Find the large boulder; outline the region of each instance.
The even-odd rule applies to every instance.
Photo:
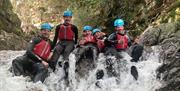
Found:
[[[159,45],[161,48],[160,55],[161,60],[162,58],[163,65],[157,70],[158,74],[157,77],[161,79],[162,79],[163,83],[163,87],[156,91],[180,91],[180,55],[180,23],[176,22],[177,23],[170,23],[160,24],[159,26],[151,27],[147,28],[142,35],[141,42],[143,44],[146,46],[150,46]]]
[[[0,50],[5,50],[9,49],[13,50],[17,49],[21,49],[25,48],[26,43],[28,43],[24,40],[24,36],[21,27],[20,29],[21,23],[21,22],[17,15],[13,12],[13,8],[9,0],[1,0],[0,3],[0,31]]]

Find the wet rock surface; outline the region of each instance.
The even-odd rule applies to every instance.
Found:
[[[0,12],[1,10],[0,15],[0,50],[5,50],[9,49],[12,50],[16,50],[25,48],[25,46],[27,42],[25,41],[23,36],[24,36],[20,27],[21,23],[20,19],[18,17],[12,10],[13,8],[9,0],[1,0],[0,3]]]
[[[161,79],[163,83],[163,87],[162,87],[156,91],[179,91],[180,89],[180,53],[180,23],[176,23],[178,22],[174,23],[168,23],[162,24],[158,26],[153,27],[149,27],[144,33],[142,36],[142,41],[141,39],[142,44],[147,45],[145,46],[149,46],[160,45],[161,47],[160,57],[162,60],[163,64],[162,66],[158,68],[157,73],[158,71],[158,75],[157,78]]]

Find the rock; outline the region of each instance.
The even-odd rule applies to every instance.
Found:
[[[17,50],[24,49],[26,44],[28,43],[24,40],[24,35],[21,28],[20,29],[21,23],[21,22],[17,15],[14,13],[12,9],[13,9],[12,4],[11,6],[10,0],[1,0],[0,3],[0,31],[0,50]]]
[[[162,29],[151,27],[153,26],[151,26],[147,28],[144,32],[141,39],[140,38],[140,42],[144,45],[150,46],[157,45],[159,40],[159,38],[158,40],[161,30]]]
[[[156,91],[180,91],[180,55],[180,23],[176,22],[174,23],[168,23],[160,24],[159,26],[153,27],[149,27],[143,34],[141,39],[141,43],[142,43],[146,46],[152,46],[157,45],[161,46],[160,55],[159,57],[163,60],[163,65],[160,67],[159,67],[157,71],[158,73],[157,77],[163,81],[163,87],[162,87]]]
[[[4,31],[1,32],[3,32],[1,36],[0,34],[1,38],[0,41],[1,45],[0,46],[0,50],[21,50],[25,48],[27,44],[27,42],[22,38],[13,33],[8,33]]]

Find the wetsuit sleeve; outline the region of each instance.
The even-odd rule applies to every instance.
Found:
[[[73,24],[73,29],[72,29],[75,35],[75,44],[77,44],[78,38],[78,28],[74,25]]]
[[[130,47],[132,44],[130,37],[127,35],[126,34],[128,41],[128,46]]]
[[[108,36],[106,33],[105,36],[104,34],[102,39],[105,40],[109,37]]]
[[[51,49],[52,51],[52,47],[53,43],[49,38],[49,42],[51,46]]]
[[[37,62],[41,62],[42,61],[40,57],[39,57],[33,53],[33,50],[36,44],[37,44],[42,40],[39,38],[35,38],[31,40],[28,45],[26,50],[28,50],[26,52],[27,56],[33,60],[33,61]]]
[[[112,33],[108,38],[108,41],[113,44],[117,44],[118,42],[116,37],[116,33]]]
[[[60,26],[61,25],[58,25],[55,30],[55,34],[52,45],[52,50],[54,48],[57,42],[58,37],[58,33]]]

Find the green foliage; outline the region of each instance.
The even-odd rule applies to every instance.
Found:
[[[155,0],[156,4],[157,7],[161,6],[163,4],[164,0]]]
[[[134,37],[134,35],[139,35],[149,24],[155,20],[156,20],[156,14],[156,12],[154,17],[154,15],[150,15],[149,13],[155,13],[148,11],[150,10],[152,11],[157,9],[163,7],[163,5],[169,7],[170,4],[165,2],[169,2],[169,0],[150,0],[152,1],[144,0],[44,0],[34,0],[34,3],[30,0],[25,0],[23,3],[25,8],[23,8],[20,12],[22,11],[21,15],[23,15],[23,18],[20,18],[24,21],[30,23],[34,22],[35,23],[39,23],[47,21],[55,24],[59,23],[60,19],[62,16],[64,10],[69,9],[73,11],[73,23],[78,26],[80,30],[81,30],[84,25],[90,25],[96,27],[100,27],[104,30],[110,33],[111,33],[113,29],[114,31],[113,22],[118,16],[127,22],[127,25],[124,27],[129,30],[136,30],[131,33]],[[169,11],[167,16],[162,16],[157,18],[160,19],[164,22],[168,22],[170,18],[174,19],[175,18],[175,14],[174,9],[173,9]],[[34,17],[38,17],[43,18],[39,22],[38,19],[33,20]],[[34,10],[33,11],[33,12],[28,13],[24,12],[30,9]],[[131,22],[135,20],[135,24]],[[18,10],[20,8],[17,8],[17,12]],[[51,18],[53,16],[56,18]],[[178,6],[179,4],[175,5]],[[158,12],[161,13],[162,11]]]
[[[174,22],[178,21],[180,21],[176,19],[176,17],[180,17],[180,14],[178,14],[179,10],[178,12],[175,11],[179,8],[180,2],[180,1],[178,1],[174,2],[174,3],[170,8],[169,6],[169,11],[164,15],[163,16],[159,16],[159,19],[161,19],[160,23]]]
[[[75,0],[77,1],[73,0],[70,0],[71,3],[70,8],[74,11],[72,12],[76,12],[75,15],[76,19],[74,21],[75,24],[81,27],[85,25],[88,25],[95,26],[99,24],[100,20],[98,20],[100,15],[101,18],[100,13],[101,11],[103,6],[107,0]]]
[[[143,31],[142,27],[141,29],[136,29],[132,31],[129,32],[129,35],[133,37],[139,36]]]

